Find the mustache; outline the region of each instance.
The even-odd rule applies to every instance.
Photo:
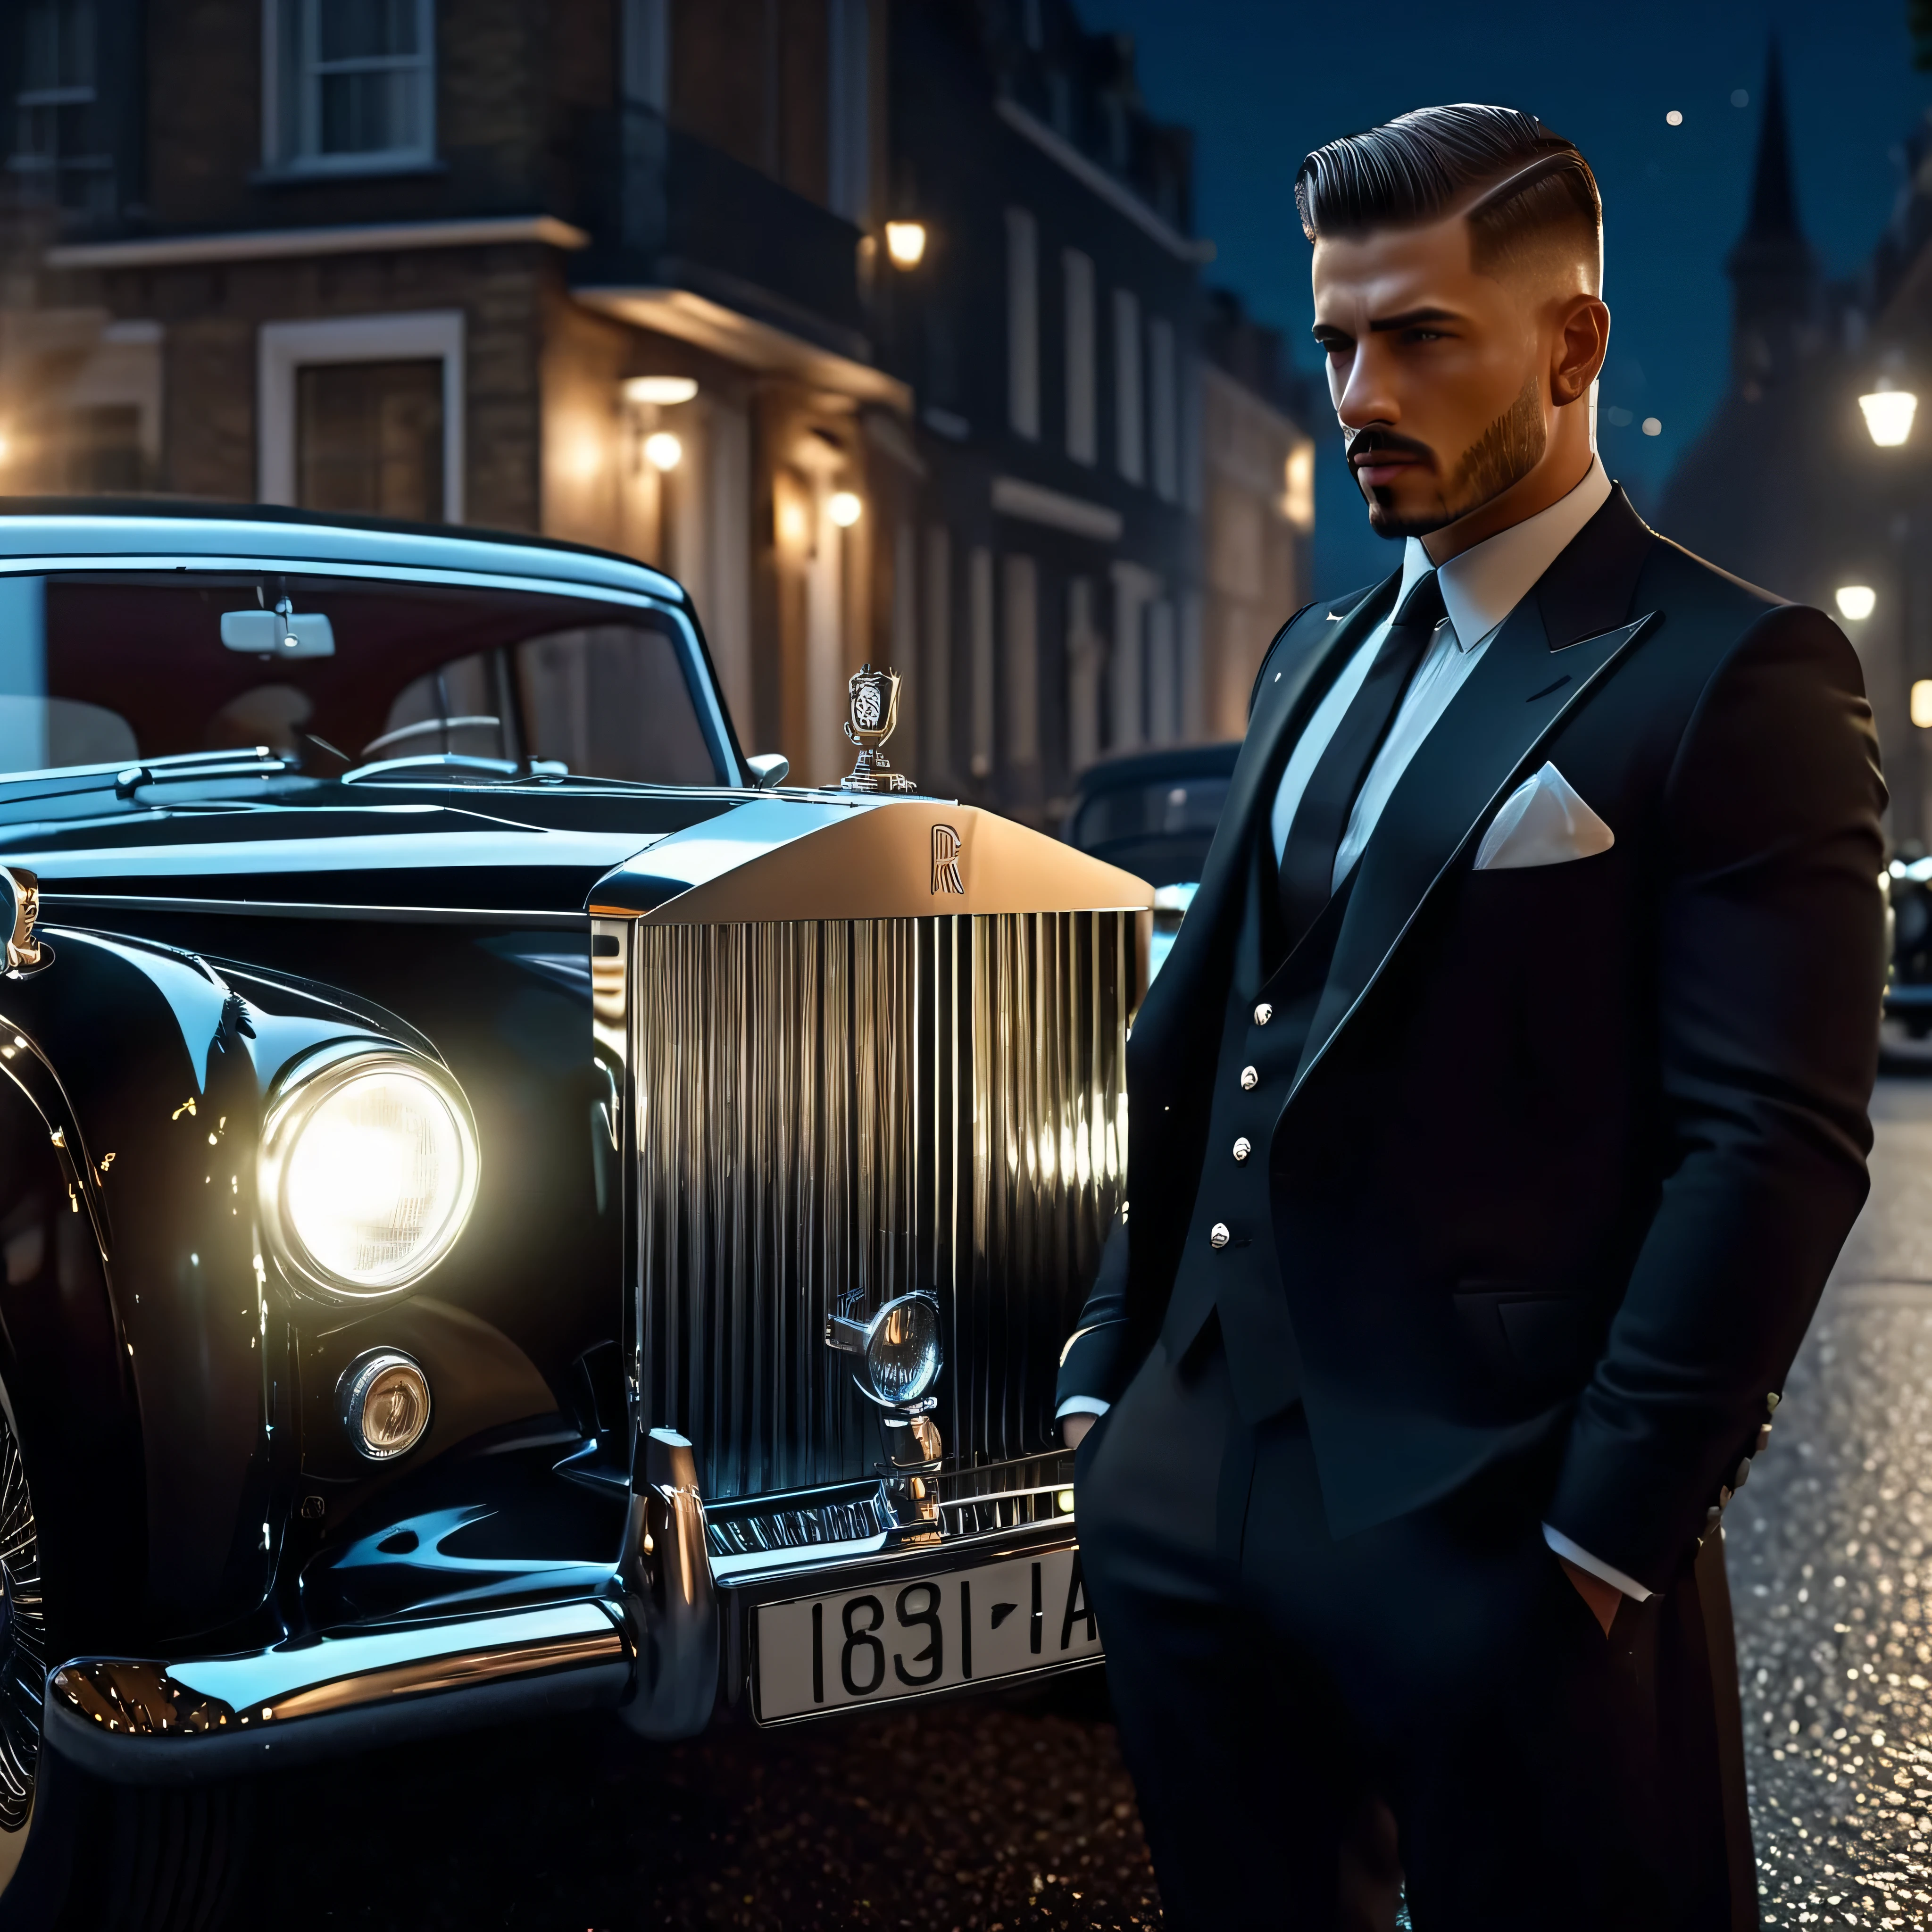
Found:
[[[1377,454],[1393,452],[1406,454],[1432,465],[1435,460],[1434,452],[1425,443],[1387,429],[1372,425],[1345,434],[1345,456],[1352,467]]]

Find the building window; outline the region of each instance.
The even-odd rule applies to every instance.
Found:
[[[652,109],[661,115],[668,112],[670,94],[670,0],[622,0],[620,66],[623,94],[628,102]]]
[[[296,500],[302,507],[326,512],[368,513],[428,522],[439,519],[443,500],[442,364],[438,359],[307,365],[296,369]]]
[[[265,70],[269,85],[265,123],[266,160],[272,166],[303,171],[353,172],[419,165],[433,159],[434,139],[434,23],[432,0],[266,0]]]
[[[15,148],[8,165],[31,201],[55,206],[82,220],[111,217],[116,200],[112,159],[101,135],[97,93],[96,23],[93,0],[28,0],[22,17],[22,58],[15,101]]]
[[[1153,487],[1162,501],[1174,502],[1178,499],[1178,430],[1174,331],[1171,321],[1155,316],[1148,324]]]
[[[1096,457],[1096,409],[1094,264],[1089,256],[1070,248],[1063,255],[1065,344],[1066,439],[1067,454],[1076,461],[1091,466]]]
[[[1021,208],[1006,210],[1009,403],[1010,424],[1016,434],[1035,440],[1040,434],[1040,336],[1036,226],[1032,214]]]
[[[1131,291],[1116,289],[1114,294],[1114,328],[1116,465],[1122,478],[1138,484],[1144,478],[1140,310],[1137,298]]]
[[[1004,558],[1004,628],[1005,646],[1006,759],[1012,767],[1031,766],[1039,761],[1038,615],[1037,574],[1034,560],[1028,556],[1010,555]]]
[[[924,716],[920,742],[930,782],[947,776],[954,770],[952,734],[952,547],[950,530],[935,524],[928,530],[926,548],[924,649]]]
[[[463,514],[464,318],[459,311],[438,311],[264,325],[258,347],[258,494],[262,500],[331,512],[378,514],[422,521],[460,522]]]
[[[994,560],[989,548],[975,545],[969,553],[968,578],[971,741],[969,769],[974,778],[985,779],[992,772],[994,752],[995,700]]]
[[[827,202],[833,212],[859,226],[867,223],[870,205],[871,143],[869,23],[868,0],[830,0],[827,16],[829,98],[828,102]]]

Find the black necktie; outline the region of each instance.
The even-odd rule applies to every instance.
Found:
[[[1391,724],[1402,698],[1445,610],[1437,571],[1432,570],[1417,582],[1390,623],[1372,664],[1319,759],[1294,813],[1279,866],[1279,886],[1287,947],[1292,950],[1331,898],[1334,867],[1354,800]]]

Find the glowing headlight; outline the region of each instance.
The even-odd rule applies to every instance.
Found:
[[[338,1297],[377,1297],[411,1286],[448,1252],[467,1219],[476,1194],[478,1161],[474,1128],[459,1088],[439,1067],[394,1049],[371,1049],[328,1059],[297,1076],[272,1103],[263,1133],[260,1197],[270,1242],[284,1268],[302,1283]]]

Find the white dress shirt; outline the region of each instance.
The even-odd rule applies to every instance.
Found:
[[[1447,614],[1425,652],[1357,796],[1336,860],[1331,884],[1337,886],[1358,860],[1401,776],[1515,608],[1608,499],[1612,486],[1599,458],[1594,458],[1584,478],[1556,503],[1451,559],[1438,568]],[[1277,858],[1282,854],[1295,812],[1317,765],[1378,654],[1393,617],[1417,582],[1433,566],[1420,540],[1411,537],[1406,543],[1402,581],[1390,614],[1372,628],[1325,694],[1289,757],[1270,812],[1270,832]],[[1643,1585],[1589,1553],[1546,1523],[1542,1534],[1552,1551],[1639,1601],[1652,1594]],[[1060,1404],[1056,1416],[1104,1414],[1108,1405],[1100,1398],[1076,1395]]]
[[[1400,778],[1508,617],[1607,499],[1612,486],[1599,458],[1594,458],[1585,478],[1558,502],[1451,559],[1438,572],[1447,614],[1418,665],[1357,796],[1337,854],[1331,884],[1337,886],[1358,860]],[[1389,617],[1374,626],[1325,694],[1289,757],[1270,812],[1270,830],[1277,858],[1284,850],[1294,814],[1318,762],[1379,653],[1395,611],[1432,565],[1420,540],[1411,537],[1405,546],[1402,582]]]

